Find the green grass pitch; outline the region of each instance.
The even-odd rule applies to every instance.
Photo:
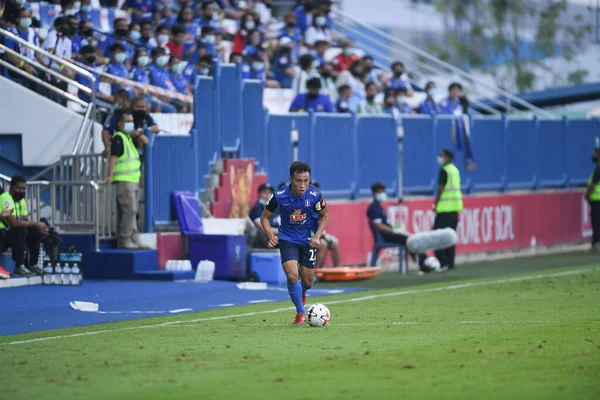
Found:
[[[291,303],[266,304],[163,318],[155,318],[0,338],[0,364],[2,368],[1,399],[328,399],[600,399],[600,264],[466,280],[460,280],[318,298],[332,311],[331,324],[323,328],[291,327],[294,312],[288,309]]]

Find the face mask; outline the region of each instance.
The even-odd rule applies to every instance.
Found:
[[[250,31],[254,29],[255,27],[255,22],[253,21],[247,21],[245,24],[245,26],[246,30]]]
[[[162,55],[164,56],[159,56],[156,61],[156,64],[160,67],[164,67],[168,62],[170,57],[167,55]]]
[[[133,110],[132,113],[134,120],[138,121],[142,121],[146,116],[146,112],[143,110]]]
[[[366,97],[369,102],[372,102],[373,101],[375,96],[371,95],[367,95]]]
[[[64,13],[65,15],[69,16],[73,15],[77,13],[77,10],[75,9],[68,9],[70,10],[65,10]]]
[[[172,65],[171,67],[171,71],[175,74],[180,74],[183,69],[183,63],[180,62],[180,63]]]
[[[26,0],[16,0],[16,3],[20,5],[24,5],[26,2]]]
[[[159,35],[158,36],[158,41],[160,45],[162,45],[168,42],[170,37],[169,36],[168,34],[161,34]]]
[[[20,26],[24,28],[28,28],[30,27],[32,23],[32,19],[30,18],[22,18],[20,21]]]
[[[127,36],[127,34],[128,30],[125,28],[123,29],[119,29],[115,31],[116,36],[123,37]]]
[[[331,75],[331,71],[322,71],[321,74],[322,77],[325,78],[329,78]]]
[[[353,55],[354,51],[352,48],[348,48],[344,49],[344,55],[348,56],[348,57]]]
[[[428,91],[428,95],[432,98],[434,98],[436,94],[436,93],[435,89],[429,89]]]
[[[21,193],[16,193],[12,194],[11,192],[11,194],[14,200],[19,201],[25,198],[25,195]]]
[[[396,78],[400,78],[403,73],[403,71],[399,72],[394,72],[394,75]]]
[[[138,66],[142,67],[142,68],[149,64],[149,56],[140,56],[137,58],[137,62]]]
[[[375,197],[377,202],[383,202],[387,200],[387,194],[384,192],[379,192],[381,193],[377,193]]]
[[[123,64],[126,59],[126,54],[124,53],[119,53],[115,55],[115,61],[119,64]]]
[[[246,1],[242,0],[238,2],[238,8],[243,8],[247,7],[247,5]]]
[[[205,76],[209,75],[209,69],[207,68],[202,68],[199,70],[199,74],[203,76]]]
[[[120,110],[122,108],[120,104],[117,103],[113,106],[114,110]]]
[[[138,31],[131,31],[129,36],[132,41],[136,41],[140,39],[141,37],[141,33]]]
[[[396,99],[397,103],[402,105],[406,104],[406,100],[405,96],[398,96]]]
[[[219,15],[217,14],[219,13],[214,12],[212,16],[212,19],[213,21],[218,20]]]
[[[61,33],[66,36],[69,36],[74,34],[75,32],[74,28],[67,26],[68,27],[64,27],[61,29]]]
[[[268,200],[262,199],[263,198],[259,199],[259,203],[263,205],[266,205],[268,202]]]
[[[90,5],[84,5],[82,6],[81,7],[81,11],[85,12],[86,14],[91,12],[92,10],[92,6]]]
[[[286,26],[292,28],[290,27],[294,27],[296,26],[296,22],[290,21],[286,23]]]
[[[215,36],[213,35],[208,35],[204,38],[204,42],[208,44],[214,44],[215,42]]]
[[[255,61],[254,63],[253,61],[253,69],[258,70],[262,70],[264,67],[264,63],[259,61]]]
[[[124,133],[130,134],[134,129],[134,123],[132,122],[126,122],[123,127]]]
[[[81,33],[84,37],[91,37],[93,34],[93,29],[91,28],[84,28]]]
[[[320,16],[316,18],[315,21],[317,25],[322,27],[326,25],[327,21],[325,17],[321,16]]]
[[[442,156],[438,156],[436,160],[439,166],[440,164],[440,166],[444,165],[444,160]]]
[[[96,61],[96,56],[94,55],[90,55],[85,58],[86,63],[89,65],[94,65],[94,64]]]

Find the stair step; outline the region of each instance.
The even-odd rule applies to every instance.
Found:
[[[146,280],[165,281],[188,280],[195,278],[195,271],[170,271],[158,270],[156,271],[148,271],[135,273],[134,279],[139,280]]]

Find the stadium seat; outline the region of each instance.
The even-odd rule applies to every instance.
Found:
[[[372,267],[376,266],[379,253],[381,249],[388,248],[393,248],[397,247],[399,250],[399,270],[402,274],[406,273],[403,260],[405,253],[405,246],[397,243],[385,242],[381,234],[375,227],[372,223],[369,223],[370,227],[373,237],[374,241],[370,263],[371,268]]]

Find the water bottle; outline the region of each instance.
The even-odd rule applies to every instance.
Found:
[[[81,284],[81,272],[77,264],[74,264],[71,269],[71,276],[70,274],[71,281],[71,285],[77,285]]]
[[[43,283],[46,284],[52,284],[53,274],[53,270],[52,266],[50,262],[46,261],[44,267]]]
[[[71,268],[69,263],[66,263],[63,268],[63,270],[61,276],[61,281],[62,285],[68,285],[70,284],[70,280]]]
[[[62,284],[62,276],[61,278],[62,272],[62,268],[60,264],[57,264],[54,268],[54,272],[52,276],[52,283],[56,285],[58,285]]]

